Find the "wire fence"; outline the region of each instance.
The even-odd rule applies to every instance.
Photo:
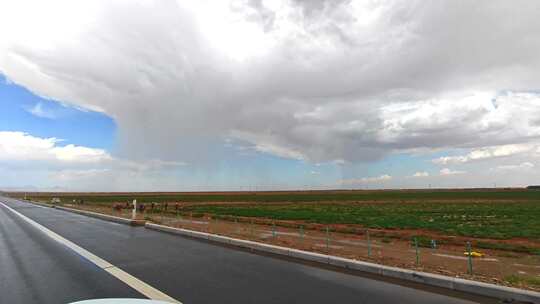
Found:
[[[412,237],[408,240],[388,238],[368,229],[361,229],[348,233],[334,231],[331,226],[327,226],[322,229],[306,229],[302,224],[292,228],[290,223],[285,227],[276,222],[270,223],[248,218],[232,217],[223,218],[216,216],[195,214],[183,214],[178,211],[175,215],[162,213],[148,214],[147,219],[163,225],[211,233],[271,244],[354,259],[374,262],[381,264],[425,271],[459,277],[471,278],[492,283],[505,284],[528,283],[526,282],[513,282],[520,277],[540,278],[540,256],[507,251],[487,250],[474,248],[470,242],[466,242],[461,245],[457,244],[442,244],[435,239],[429,240],[419,237]]]
[[[483,249],[477,248],[470,242],[454,242],[421,236],[412,236],[408,238],[398,238],[383,234],[379,230],[365,229],[354,229],[344,232],[331,225],[326,226],[320,225],[316,229],[306,224],[282,221],[273,221],[269,219],[223,216],[185,212],[175,206],[167,208],[156,206],[138,213],[138,218],[167,226],[205,232],[275,245],[376,263],[457,277],[467,278],[491,283],[514,286],[536,290],[540,290],[540,255],[505,250]],[[112,208],[108,206],[80,206],[76,208],[127,218],[132,216],[131,210],[123,208]]]

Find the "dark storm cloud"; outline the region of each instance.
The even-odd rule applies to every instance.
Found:
[[[78,105],[102,110],[117,121],[122,154],[132,158],[154,158],[189,161],[223,156],[216,147],[226,138],[233,138],[266,153],[318,162],[335,160],[370,161],[396,151],[466,147],[471,148],[501,144],[537,142],[540,132],[537,118],[540,114],[539,95],[524,92],[538,89],[540,74],[539,2],[535,1],[429,1],[293,1],[276,8],[263,1],[251,1],[230,4],[222,14],[231,14],[231,22],[246,22],[244,28],[256,26],[260,34],[242,33],[237,37],[227,27],[220,33],[208,34],[206,25],[197,16],[208,13],[167,1],[145,4],[128,2],[104,3],[92,24],[79,33],[75,41],[54,40],[54,50],[43,50],[19,41],[3,48],[0,70],[13,80],[40,94]],[[256,43],[267,43],[257,51],[240,59],[230,58],[227,53],[257,47]],[[233,37],[236,45],[218,39]]]

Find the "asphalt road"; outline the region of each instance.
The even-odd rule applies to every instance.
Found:
[[[53,304],[64,303],[98,297],[141,297],[140,294],[115,278],[60,244],[52,240],[42,232],[31,226],[5,208],[0,207],[0,303],[49,303]]]
[[[341,303],[419,303],[493,303],[493,299],[485,299],[462,294],[442,294],[440,290],[428,290],[399,285],[375,279],[266,256],[201,241],[149,230],[142,227],[132,227],[49,208],[41,207],[7,198],[0,197],[0,201],[24,215],[183,303]],[[113,297],[144,297],[120,281],[53,240],[0,205],[0,303],[49,303],[60,304],[83,299]]]

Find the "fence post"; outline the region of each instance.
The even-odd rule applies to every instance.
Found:
[[[272,236],[274,240],[276,237],[276,226],[274,220],[272,223]]]
[[[467,242],[468,261],[468,273],[471,275],[473,275],[472,255],[471,245],[472,244],[468,241]]]
[[[303,245],[304,237],[304,230],[302,225],[301,224],[299,230],[300,236],[300,240]]]
[[[371,242],[370,238],[369,229],[366,229],[367,246],[368,250],[368,257],[371,257]]]
[[[419,256],[418,241],[417,237],[414,237],[414,241],[416,257],[416,266],[420,265],[419,264]]]
[[[328,253],[329,251],[329,244],[330,240],[328,239],[330,239],[329,232],[329,228],[327,225],[326,230],[326,248]]]
[[[135,198],[132,203],[133,207],[132,212],[132,218],[134,221],[137,217],[137,202]]]
[[[252,239],[253,236],[253,219],[250,219],[249,226],[249,234]]]

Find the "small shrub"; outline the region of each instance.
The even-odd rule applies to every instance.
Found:
[[[505,281],[513,285],[527,285],[535,287],[540,287],[540,278],[538,277],[531,276],[515,275],[505,276],[504,281]]]
[[[411,242],[411,246],[415,247],[415,237],[418,243],[418,247],[431,248],[432,248],[432,239],[426,236],[425,236],[419,235],[421,236],[416,236],[412,237]],[[440,241],[437,241],[437,245],[441,244],[444,242]]]

